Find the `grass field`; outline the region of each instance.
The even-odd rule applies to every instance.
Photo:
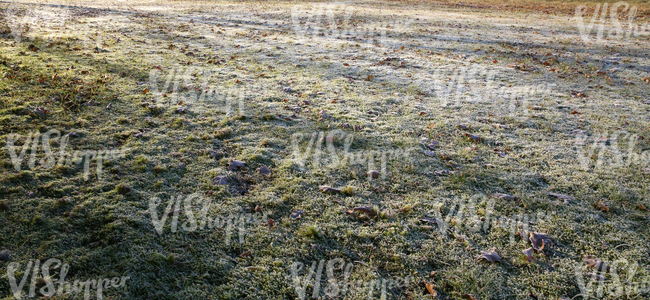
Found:
[[[246,2],[136,1],[0,2],[0,252],[0,298],[125,299],[645,299],[650,296],[650,165],[650,24],[648,1],[618,3],[539,1],[452,1]],[[102,279],[120,278],[123,283],[93,284]]]

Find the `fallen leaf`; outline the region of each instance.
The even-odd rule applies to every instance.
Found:
[[[303,210],[297,210],[293,212],[292,212],[290,216],[291,219],[295,220],[299,219],[303,216],[304,212]]]
[[[374,179],[378,178],[380,174],[378,171],[374,170],[371,170],[366,173]]]
[[[608,205],[601,200],[596,204],[596,207],[603,212],[608,212],[610,208],[609,207]]]
[[[353,211],[359,211],[364,213],[371,217],[376,215],[377,213],[373,208],[368,206],[363,206],[365,207],[357,207],[353,208]]]
[[[360,217],[352,210],[346,210],[345,213],[349,215],[351,215],[355,217]]]
[[[235,171],[240,169],[246,165],[246,163],[242,161],[236,160],[231,160],[229,163],[229,171]]]
[[[534,258],[532,254],[533,253],[533,249],[532,247],[524,250],[522,250],[523,254],[527,255],[526,256],[526,258],[529,262],[533,260],[534,260]]]
[[[478,299],[474,296],[470,294],[464,294],[463,297],[467,299],[473,300],[477,300]]]
[[[609,266],[606,263],[599,259],[591,255],[588,255],[583,258],[583,260],[587,265],[590,268],[594,268],[599,271],[603,272],[604,271],[605,272],[609,270]]]
[[[480,142],[481,139],[480,136],[471,134],[465,134],[465,136],[469,138],[471,140],[477,143]]]
[[[148,90],[150,89],[146,88],[141,92],[144,94],[148,93],[150,91]]]
[[[220,175],[222,176],[217,176],[217,177],[213,179],[213,185],[227,185],[228,183],[228,177],[224,175]]]
[[[434,298],[438,295],[434,288],[435,287],[433,283],[428,283],[430,282],[423,281],[427,290]]]
[[[640,204],[638,204],[638,208],[643,211],[648,211],[648,210],[644,205]]]
[[[249,250],[245,252],[240,255],[240,257],[246,257],[250,255],[251,253],[251,251]]]
[[[437,220],[434,218],[422,218],[418,221],[425,223],[432,224],[430,225],[437,224]]]
[[[319,117],[325,119],[330,118],[331,116],[327,114],[324,110],[321,110],[319,113]]]
[[[547,234],[534,232],[531,232],[529,238],[531,242],[532,248],[533,248],[538,251],[538,252],[543,250],[546,245],[551,245],[553,244],[550,238]]]
[[[491,250],[486,252],[485,251],[481,251],[481,255],[479,255],[478,259],[484,259],[492,263],[500,262],[501,261],[501,257],[495,252]]]
[[[341,191],[340,189],[336,189],[329,186],[320,186],[319,189],[321,192],[326,193],[333,194],[337,193],[341,193]]]
[[[427,146],[431,149],[433,149],[435,147],[440,145],[441,144],[437,141],[433,140],[431,140],[431,143]]]
[[[451,156],[450,156],[445,153],[441,153],[441,158],[446,161],[448,161],[452,160]]]
[[[551,196],[552,196],[564,201],[566,204],[566,202],[574,200],[574,198],[566,195],[549,192],[548,195]]]
[[[269,228],[269,230],[273,229],[275,224],[275,221],[273,219],[269,219],[268,223],[266,224]]]
[[[263,175],[267,175],[272,173],[270,169],[269,170],[267,166],[263,166],[259,168],[258,167],[257,172]]]

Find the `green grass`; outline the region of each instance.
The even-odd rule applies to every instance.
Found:
[[[587,254],[611,263],[621,258],[640,265],[633,283],[649,277],[648,198],[648,164],[584,170],[577,155],[574,130],[587,130],[592,140],[621,128],[645,138],[638,141],[637,152],[649,150],[648,103],[648,37],[618,41],[607,45],[582,42],[574,23],[565,17],[514,9],[506,16],[498,9],[397,2],[360,2],[344,29],[375,28],[393,24],[384,46],[364,39],[311,37],[298,41],[291,23],[291,6],[310,3],[207,2],[165,3],[130,3],[107,3],[111,10],[97,10],[81,5],[72,9],[66,32],[16,43],[5,20],[0,19],[0,141],[19,133],[19,148],[27,134],[57,129],[64,134],[78,133],[68,142],[67,151],[122,149],[125,157],[103,162],[101,179],[93,160],[89,179],[84,181],[83,164],[45,168],[37,162],[46,155],[39,147],[34,169],[27,166],[31,151],[27,150],[20,172],[15,170],[7,147],[0,148],[0,248],[11,250],[11,261],[23,265],[30,260],[56,258],[71,265],[67,280],[130,276],[125,287],[106,290],[105,296],[117,299],[295,299],[299,296],[291,280],[291,265],[339,258],[354,265],[350,281],[412,277],[408,285],[387,291],[391,299],[427,299],[422,281],[434,282],[439,299],[462,299],[466,293],[481,299],[579,299],[580,290],[575,271]],[[159,197],[158,218],[171,198],[195,193],[213,201],[207,215],[221,220],[218,226],[190,232],[179,229],[189,220],[184,211],[177,214],[180,228],[174,233],[168,224],[159,236],[149,209],[151,199]],[[433,90],[435,81],[458,80],[458,69],[494,71],[494,86],[506,92],[487,102],[443,105]],[[526,230],[547,233],[554,243],[529,262],[522,251],[531,245],[515,233]],[[314,133],[314,147],[322,140],[322,162],[307,158],[302,165],[294,159],[292,136],[302,134],[299,146],[302,154]],[[369,181],[369,163],[355,163],[373,150],[378,155],[387,154],[386,173]],[[159,90],[171,69],[185,77],[157,94],[149,83],[151,71],[159,71]],[[243,244],[237,230],[228,227],[228,216],[255,216],[247,225]],[[481,80],[465,82],[463,93],[485,95],[491,92]],[[494,247],[503,260],[495,264],[475,258]],[[342,163],[333,165],[326,136],[338,129],[331,143]],[[420,218],[443,218],[449,228],[443,232]],[[9,281],[0,278],[0,297],[11,298]],[[422,137],[441,143],[428,157]],[[506,222],[525,215],[531,223],[513,228]],[[198,98],[204,78],[215,97]],[[561,193],[574,198],[564,204],[547,193]],[[344,299],[367,299],[367,293],[356,290]],[[247,162],[240,170],[228,171],[233,159]],[[95,50],[94,33],[104,33],[100,51]],[[330,194],[318,190],[325,184],[342,191]],[[342,161],[346,144],[356,159]],[[494,193],[514,195],[518,199],[495,199]],[[526,87],[542,87],[536,95],[525,94]],[[265,165],[273,172],[266,176],[255,170]],[[348,213],[355,207],[369,207],[369,212]],[[586,97],[571,97],[571,90],[585,91]],[[289,217],[297,210],[305,211],[299,219]],[[226,176],[226,184],[214,183],[218,176]],[[610,210],[598,209],[602,199]],[[478,142],[463,134],[480,135]],[[527,72],[514,66],[532,66]],[[372,169],[382,169],[378,160]],[[321,288],[327,284],[324,271]]]

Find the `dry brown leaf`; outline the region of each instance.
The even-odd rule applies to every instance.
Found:
[[[474,296],[470,294],[464,294],[463,297],[467,299],[473,300],[477,300],[478,299]]]
[[[222,176],[217,176],[217,177],[213,179],[213,185],[227,185],[228,183],[228,177],[224,175],[220,175]]]
[[[453,159],[448,155],[445,153],[441,153],[441,158],[446,161],[449,161]]]
[[[242,161],[236,160],[231,160],[229,163],[229,171],[236,171],[240,169],[246,165],[246,163]]]
[[[269,170],[267,166],[263,166],[259,168],[258,167],[257,172],[263,175],[267,175],[272,173],[270,169]]]
[[[433,150],[436,147],[440,145],[441,144],[437,141],[433,140],[431,140],[431,142],[427,147]]]
[[[430,282],[423,281],[427,290],[434,298],[438,295],[434,288],[435,287],[433,283],[428,283]]]
[[[356,217],[360,217],[352,210],[346,210],[345,213],[352,216]]]
[[[573,201],[574,199],[573,197],[561,194],[560,194],[549,192],[548,195],[551,196],[552,196],[564,201],[565,203],[569,201]]]
[[[434,218],[422,218],[421,217],[420,222],[427,223],[433,225],[433,224],[437,224],[437,220]]]
[[[609,206],[605,203],[603,202],[605,201],[600,200],[596,205],[597,208],[603,212],[608,212],[610,210]]]
[[[269,219],[268,223],[266,224],[269,228],[269,230],[273,229],[275,224],[275,221],[273,219]]]
[[[481,139],[481,137],[477,135],[469,134],[465,134],[466,137],[472,141],[476,143],[479,143]]]
[[[640,204],[638,204],[638,208],[643,211],[648,211],[648,210],[644,205]]]
[[[357,207],[353,208],[353,211],[359,211],[364,213],[371,217],[376,215],[377,213],[372,207],[368,206],[363,206],[365,207]]]
[[[304,211],[302,210],[297,210],[292,213],[291,212],[290,218],[294,220],[300,219],[304,213]]]
[[[608,271],[609,267],[606,263],[599,259],[591,255],[588,255],[583,258],[583,260],[587,265],[590,268],[595,268],[596,270],[603,271]]]
[[[325,119],[330,118],[331,116],[327,114],[324,110],[321,110],[319,113],[319,117]]]
[[[507,200],[516,200],[519,199],[515,196],[513,196],[506,194],[500,193],[496,193],[491,196],[498,199]]]
[[[333,188],[329,186],[320,186],[319,189],[321,192],[326,193],[332,194],[341,193],[341,190],[339,189]]]
[[[572,90],[570,93],[571,97],[576,98],[582,98],[587,96],[583,93],[585,92],[577,91]]]
[[[484,259],[492,263],[500,262],[501,261],[501,257],[495,252],[491,250],[486,252],[485,251],[481,251],[481,255],[479,255],[478,259]]]
[[[374,179],[378,178],[380,174],[378,171],[374,170],[371,170],[366,173]]]
[[[531,242],[532,247],[536,250],[538,251],[542,251],[546,245],[552,246],[552,241],[548,235],[543,233],[531,232],[529,238]]]
[[[522,250],[523,254],[527,255],[526,256],[526,258],[529,262],[533,260],[534,260],[533,253],[533,249],[532,247],[524,250]]]
[[[240,257],[246,257],[250,255],[251,253],[251,251],[249,250],[245,252],[240,255]]]

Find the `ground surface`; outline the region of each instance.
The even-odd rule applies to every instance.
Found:
[[[399,2],[286,3],[282,2],[171,2],[110,1],[99,3],[78,2],[68,3],[0,3],[0,141],[16,140],[16,148],[0,149],[0,248],[11,252],[8,264],[55,258],[70,265],[67,281],[131,276],[124,287],[108,289],[103,296],[114,299],[293,299],[301,297],[291,271],[297,262],[306,266],[297,274],[304,279],[311,264],[339,258],[352,267],[348,280],[367,283],[377,279],[409,278],[410,283],[385,288],[384,297],[400,299],[431,299],[425,280],[440,299],[569,299],[582,297],[640,299],[647,297],[650,274],[649,194],[650,110],[648,35],[629,35],[616,39],[607,29],[598,41],[595,27],[586,37],[570,3],[555,11],[551,2],[536,12],[534,6]],[[66,151],[122,150],[125,156],[104,162],[98,177],[96,160],[90,160],[88,178],[84,178],[84,163],[49,166],[38,163],[47,151],[39,145],[31,168],[29,143],[18,172],[9,152],[21,153],[27,135],[53,129],[70,136]],[[155,223],[172,197],[185,198],[194,193],[212,201],[205,215],[222,221],[211,228],[192,228],[191,215],[199,217],[202,203],[176,207],[159,234]],[[594,272],[583,259],[589,254],[617,267],[604,273],[603,288],[640,285],[639,291],[617,296],[612,292],[584,294]],[[344,267],[328,275],[324,266],[316,294],[326,300],[328,279],[344,282]],[[531,247],[529,232],[547,234],[551,241],[533,248],[531,261],[522,251]],[[334,298],[368,299],[369,290],[353,289]],[[11,298],[10,281],[0,279],[0,297]],[[479,257],[483,251],[496,251],[502,260],[493,263]],[[641,5],[635,21],[641,26],[649,21]],[[322,193],[320,186],[330,186],[342,192]],[[163,200],[152,217],[153,198]],[[629,163],[629,149],[640,158]],[[171,229],[175,210],[179,228]],[[306,288],[306,297],[312,296],[314,284]],[[52,140],[57,153],[62,141]],[[625,32],[628,17],[620,16]],[[59,298],[79,298],[79,292]],[[236,169],[237,160],[247,164]]]

